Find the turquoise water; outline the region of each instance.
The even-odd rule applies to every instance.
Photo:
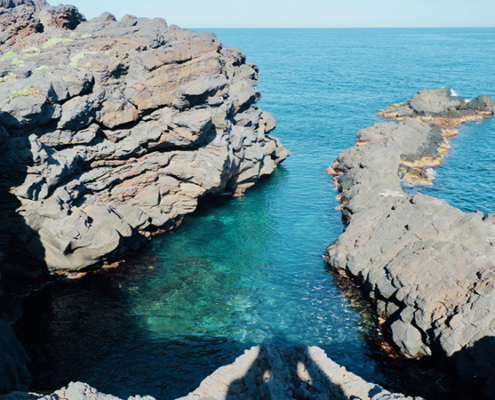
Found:
[[[25,316],[17,329],[33,361],[34,389],[51,390],[72,380],[84,380],[100,390],[123,397],[135,394],[150,394],[159,399],[172,399],[186,394],[219,366],[231,362],[246,348],[258,343],[301,343],[321,346],[334,360],[366,379],[415,394],[426,378],[415,373],[409,376],[397,373],[398,364],[388,363],[373,349],[373,314],[338,288],[334,276],[326,270],[321,254],[343,231],[331,178],[324,172],[338,154],[354,144],[356,131],[381,120],[375,114],[389,104],[404,101],[421,89],[451,87],[468,99],[484,93],[495,96],[493,84],[495,29],[319,29],[244,30],[214,29],[223,44],[241,48],[260,69],[261,107],[272,112],[280,125],[274,133],[293,153],[273,175],[238,199],[210,199],[177,230],[154,240],[141,256],[134,258],[118,269],[97,274],[73,283],[53,284],[25,301]],[[492,184],[495,177],[490,168],[494,126],[492,120],[463,126],[445,165],[437,169],[436,186],[424,190],[468,211],[476,207],[489,212],[493,203]],[[412,370],[412,363],[399,365]]]

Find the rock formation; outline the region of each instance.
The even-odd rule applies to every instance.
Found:
[[[275,400],[311,400],[315,399],[336,400],[356,399],[367,400],[421,400],[420,396],[414,398],[392,393],[375,384],[369,383],[340,366],[327,357],[324,351],[317,347],[296,346],[290,347],[282,347],[271,345],[252,347],[231,364],[220,368],[202,382],[199,388],[185,397],[177,400],[193,400],[197,399],[214,400],[254,399]],[[0,398],[2,400],[120,400],[114,396],[102,394],[84,383],[77,382],[46,396],[22,393],[14,393]],[[127,400],[155,400],[151,397],[133,396]]]
[[[455,355],[465,373],[469,368],[471,376],[490,376],[490,365],[494,365],[494,347],[485,341],[495,334],[495,215],[478,212],[468,214],[450,206],[444,201],[421,194],[408,195],[402,188],[400,179],[413,171],[416,176],[424,175],[424,167],[438,165],[448,148],[447,137],[452,136],[460,123],[493,115],[495,104],[488,96],[481,96],[470,102],[451,95],[449,88],[431,91],[421,91],[403,105],[393,105],[380,114],[402,122],[380,123],[358,132],[356,145],[340,155],[328,172],[335,176],[344,219],[347,225],[343,234],[325,251],[328,264],[343,275],[356,278],[375,302],[380,317],[390,331],[394,342],[406,357],[417,358],[433,354],[450,357]],[[466,364],[473,363],[471,370]],[[481,345],[486,351],[479,351]],[[482,355],[481,359],[472,355]]]
[[[239,49],[225,48],[213,34],[193,32],[169,25],[162,19],[137,18],[127,15],[119,22],[109,12],[89,21],[73,6],[50,7],[44,0],[0,0],[0,224],[0,274],[35,279],[40,273],[38,266],[43,265],[52,273],[67,273],[124,257],[129,252],[137,250],[153,235],[175,227],[184,215],[195,210],[199,199],[209,194],[239,195],[261,177],[269,174],[290,154],[277,139],[268,135],[276,126],[274,117],[255,106],[261,95],[256,89],[258,70]],[[26,356],[15,340],[9,324],[0,291],[0,392],[26,387]]]
[[[26,244],[29,251],[44,262],[51,271],[77,271],[102,261],[122,257],[127,251],[137,249],[151,234],[174,226],[185,214],[195,210],[199,198],[209,194],[241,192],[263,176],[269,174],[289,154],[277,139],[266,135],[277,126],[273,117],[255,106],[261,95],[255,88],[259,72],[255,64],[246,64],[244,54],[240,50],[224,47],[213,34],[197,33],[167,25],[161,18],[153,20],[128,16],[118,21],[109,13],[87,22],[74,6],[48,7],[43,1],[3,1],[8,8],[0,8],[0,139],[3,146],[0,167],[10,173],[2,178],[3,191],[10,193],[25,226],[21,229],[19,219],[13,222],[11,242],[2,249],[12,249],[12,240]]]

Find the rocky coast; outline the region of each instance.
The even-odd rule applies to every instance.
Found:
[[[84,383],[73,383],[51,394],[23,393],[29,386],[28,358],[11,327],[21,314],[18,298],[54,275],[77,279],[92,268],[117,266],[115,262],[140,250],[151,238],[178,226],[185,215],[194,211],[204,196],[241,197],[245,190],[270,173],[290,154],[276,137],[269,135],[277,125],[271,114],[259,109],[258,70],[240,50],[224,47],[213,34],[192,32],[166,23],[162,18],[150,19],[126,16],[119,21],[109,12],[89,21],[73,6],[51,6],[44,0],[0,0],[0,270],[0,395],[21,389],[1,399],[83,399],[118,400],[115,396],[101,393]],[[384,117],[404,121],[400,124],[382,125],[362,131],[358,149],[363,152],[367,146],[377,152],[360,159],[358,171],[352,168],[358,154],[340,160],[330,172],[338,176],[343,212],[349,226],[342,239],[328,251],[329,261],[345,275],[363,278],[387,326],[391,326],[404,355],[414,357],[437,352],[438,340],[429,333],[438,321],[453,327],[444,341],[454,349],[464,346],[473,350],[463,354],[466,374],[486,369],[488,351],[472,344],[490,329],[489,315],[483,307],[490,301],[491,286],[490,257],[477,257],[492,244],[474,240],[472,234],[491,232],[492,217],[466,216],[458,211],[444,211],[439,200],[423,208],[425,196],[408,197],[401,187],[398,171],[404,181],[428,183],[432,180],[423,167],[438,164],[449,147],[446,139],[459,123],[493,114],[493,103],[484,96],[468,104],[444,91],[436,91],[385,110]],[[187,399],[231,399],[254,398],[293,399],[406,399],[362,379],[331,361],[320,348],[303,346],[283,347],[263,345],[252,349],[211,375]],[[447,247],[455,259],[454,272],[431,270],[435,279],[447,275],[463,282],[459,290],[452,280],[438,285],[438,290],[449,289],[458,300],[455,311],[434,310],[430,328],[426,327],[428,305],[418,306],[413,301],[430,302],[432,295],[418,283],[402,297],[390,287],[407,287],[414,273],[395,274],[388,284],[374,283],[372,272],[359,272],[363,255],[339,257],[357,243],[373,245],[373,229],[383,222],[381,202],[413,212],[402,241],[388,225],[381,226],[393,240],[378,241],[388,254],[411,243],[415,254],[404,253],[405,261],[418,254],[433,258]],[[414,239],[431,233],[432,227],[420,223],[425,208],[431,210],[438,231],[454,221],[458,230],[441,233],[455,244],[436,244],[432,252]],[[371,237],[346,241],[354,229]],[[467,272],[463,263],[474,260],[479,263]],[[415,320],[424,312],[424,331]],[[453,323],[466,327],[460,335]],[[353,222],[371,226],[351,228]],[[472,245],[465,258],[459,254]],[[421,110],[436,105],[440,110]],[[153,398],[136,396],[132,400]]]
[[[240,50],[223,46],[213,34],[195,32],[168,25],[164,19],[138,18],[128,15],[119,21],[109,12],[89,21],[73,6],[51,6],[43,0],[1,0],[0,5],[0,185],[1,218],[0,225],[0,268],[2,288],[10,292],[10,281],[37,280],[49,274],[76,276],[85,269],[119,260],[138,250],[153,236],[176,227],[185,215],[194,211],[200,199],[208,195],[239,196],[262,177],[270,174],[289,154],[276,137],[268,135],[277,125],[272,115],[256,106],[261,94],[256,90],[258,70]],[[0,393],[27,388],[29,376],[26,366],[27,357],[15,337],[10,326],[19,315],[18,307],[0,290]]]
[[[49,395],[26,393],[30,383],[29,359],[10,327],[20,315],[19,301],[13,298],[11,292],[28,293],[31,286],[53,274],[78,278],[89,269],[107,265],[137,251],[154,236],[177,226],[185,215],[194,211],[200,199],[208,195],[238,196],[264,176],[268,175],[290,154],[276,138],[268,134],[277,126],[274,118],[256,106],[261,94],[256,90],[258,70],[240,50],[225,47],[211,34],[194,32],[167,25],[164,20],[126,16],[119,21],[109,12],[89,21],[73,6],[50,6],[43,0],[0,0],[0,159],[1,175],[0,270],[4,292],[0,291],[0,394],[10,393],[1,399],[82,399],[119,400],[115,396],[101,393],[84,383],[76,382]],[[314,398],[315,394],[326,398],[403,399],[376,385],[367,382],[334,363],[319,348],[262,346],[249,350],[232,364],[221,368],[186,398],[234,399],[249,398]],[[135,396],[132,400],[154,398]]]
[[[495,396],[494,352],[495,320],[495,215],[478,212],[465,213],[441,200],[418,193],[408,194],[402,183],[431,184],[432,177],[426,169],[440,164],[449,148],[448,138],[457,134],[456,127],[465,122],[482,119],[494,114],[495,103],[487,95],[468,102],[452,94],[450,88],[420,92],[403,104],[395,104],[379,114],[399,122],[379,123],[358,132],[356,145],[340,155],[327,172],[335,176],[343,216],[346,226],[344,233],[327,250],[325,256],[329,265],[344,276],[357,279],[376,306],[382,327],[391,334],[391,338],[401,354],[410,359],[433,355],[455,360],[460,376],[466,379],[475,378],[485,380],[485,392],[491,397]]]

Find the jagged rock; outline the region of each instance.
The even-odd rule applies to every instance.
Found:
[[[0,245],[0,272],[32,279],[40,274],[31,257],[38,259],[41,266],[54,273],[77,271],[102,262],[124,257],[128,252],[137,250],[156,233],[175,227],[184,215],[195,210],[200,198],[207,194],[236,193],[254,184],[261,176],[270,174],[290,153],[277,140],[267,135],[276,125],[272,117],[255,106],[260,94],[253,88],[257,83],[257,66],[245,63],[245,55],[239,50],[224,47],[213,34],[193,32],[168,25],[162,18],[150,19],[125,16],[120,22],[109,12],[89,21],[73,6],[50,6],[43,0],[0,0]],[[0,319],[0,393],[26,388],[29,382],[26,356],[8,324]],[[57,394],[58,398],[104,398],[88,386],[74,384]],[[3,303],[0,289],[0,317],[13,313]]]
[[[414,165],[419,169],[441,161],[449,131],[445,127],[472,119],[480,119],[493,114],[490,98],[482,97],[472,110],[481,105],[481,110],[465,119],[448,119],[445,113],[454,103],[459,110],[466,104],[458,98],[450,98],[450,91],[440,90],[431,93],[421,92],[414,99],[428,99],[429,104],[435,104],[428,112],[434,109],[443,116],[432,115],[430,120],[435,121],[438,116],[439,123],[425,123],[419,114],[416,119],[407,118],[398,124],[391,122],[378,124],[358,132],[358,144],[340,155],[328,172],[335,174],[344,216],[347,226],[343,234],[325,251],[328,263],[342,274],[357,278],[371,297],[377,300],[378,311],[391,331],[394,342],[406,357],[418,358],[426,355],[435,354],[449,357],[462,355],[467,349],[480,347],[484,338],[495,336],[495,222],[493,216],[484,216],[480,212],[468,214],[448,205],[445,201],[420,194],[407,195],[401,185],[401,165]],[[490,367],[477,376],[490,375]],[[448,101],[437,100],[446,96]],[[389,108],[388,114],[396,112]]]
[[[482,95],[466,104],[466,108],[478,111],[485,111],[490,112],[494,111],[495,107],[495,103],[489,96],[485,95]]]
[[[450,89],[437,89],[435,90],[423,90],[417,93],[408,103],[411,109],[417,113],[423,115],[437,114],[450,108],[456,108],[464,104],[464,100],[461,98],[453,96]]]
[[[36,8],[36,10],[40,10],[40,9],[49,5],[45,0],[0,0],[0,7],[3,8],[14,8],[23,5],[31,6]]]
[[[209,194],[242,191],[256,182],[261,176],[270,174],[289,153],[277,140],[266,135],[275,128],[276,123],[271,115],[254,106],[260,95],[256,89],[258,69],[254,64],[245,64],[245,55],[238,50],[226,48],[211,34],[194,32],[167,25],[164,20],[126,16],[119,22],[109,12],[88,22],[73,5],[52,7],[44,3],[8,1],[0,16],[0,24],[5,35],[0,48],[0,123],[1,169],[16,167],[18,174],[5,182],[18,205],[17,209],[30,231],[22,239],[31,253],[45,263],[50,270],[76,271],[97,263],[124,256],[129,249],[137,249],[154,231],[172,228],[182,216],[195,210],[200,197]],[[21,37],[16,33],[21,25],[35,27]]]

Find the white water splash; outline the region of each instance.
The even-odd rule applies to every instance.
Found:
[[[427,168],[426,171],[429,174],[433,176],[437,176],[437,173],[435,169],[431,168]]]
[[[457,93],[452,89],[450,89],[450,92],[451,96],[456,97],[457,97]]]

